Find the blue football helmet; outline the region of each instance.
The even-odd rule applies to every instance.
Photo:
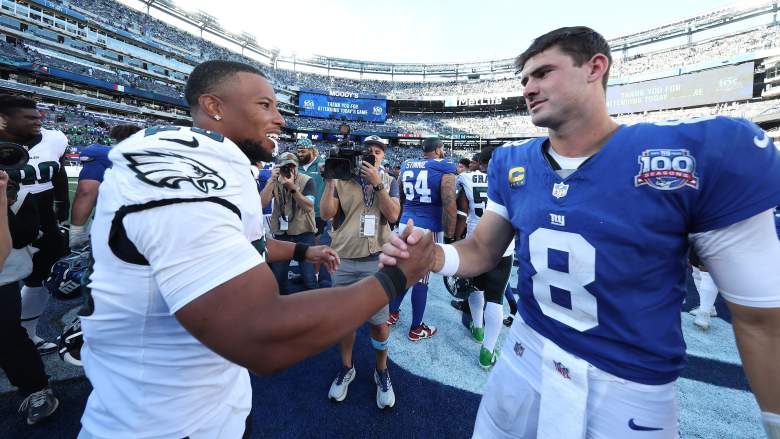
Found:
[[[53,265],[51,272],[44,284],[51,294],[56,298],[62,300],[68,300],[81,297],[80,291],[82,284],[82,279],[86,273],[89,266],[90,252],[90,246],[89,245],[77,250],[62,258]]]

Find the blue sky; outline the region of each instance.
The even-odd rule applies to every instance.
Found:
[[[628,1],[592,1],[556,0],[529,2],[514,0],[416,0],[371,1],[349,0],[315,1],[311,0],[256,1],[226,0],[177,0],[177,4],[188,10],[202,10],[220,19],[226,29],[236,32],[247,31],[254,34],[261,45],[279,47],[284,53],[311,54],[392,62],[438,62],[477,61],[512,57],[521,52],[534,37],[554,28],[571,25],[588,25],[610,38],[634,32],[729,5],[747,3],[722,0],[683,1],[677,0]],[[131,6],[142,7],[140,0],[121,0]]]

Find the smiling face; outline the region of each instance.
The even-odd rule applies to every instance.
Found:
[[[274,90],[268,80],[257,74],[248,72],[239,72],[225,78],[212,92],[200,96],[199,103],[197,126],[219,132],[237,144],[252,162],[259,161],[273,161],[273,152],[278,138],[284,125],[284,120],[278,110]]]
[[[600,82],[589,81],[592,70],[590,61],[577,66],[572,58],[554,46],[533,56],[526,61],[520,74],[521,83],[524,87],[523,93],[534,125],[555,130],[568,121],[588,111],[588,104],[596,88],[601,87]]]

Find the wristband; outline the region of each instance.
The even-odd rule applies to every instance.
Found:
[[[379,281],[388,297],[388,302],[392,303],[400,293],[404,292],[406,288],[406,284],[407,280],[405,275],[402,270],[395,266],[386,266],[374,274],[374,277]]]
[[[456,241],[454,237],[446,237],[445,235],[444,239],[444,243],[446,244],[450,244]]]
[[[762,412],[762,419],[765,431],[768,439],[780,439],[780,414],[777,414],[769,412]]]
[[[456,275],[459,268],[460,262],[459,254],[456,248],[450,244],[440,244],[436,243],[443,251],[443,266],[437,273],[446,276],[452,276]]]
[[[304,262],[305,260],[305,254],[309,247],[309,245],[304,244],[300,243],[296,243],[295,246],[292,259],[299,262]]]

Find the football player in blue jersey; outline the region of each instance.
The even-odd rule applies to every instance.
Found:
[[[411,218],[416,226],[432,231],[437,242],[442,242],[442,234],[445,242],[453,242],[457,212],[455,200],[456,192],[456,166],[451,160],[445,159],[443,142],[437,138],[429,138],[422,141],[423,158],[407,160],[402,164],[399,181],[403,189],[401,193],[402,211],[399,233],[403,231],[404,225]],[[412,341],[417,341],[431,337],[436,334],[436,327],[426,325],[423,320],[427,300],[428,286],[427,275],[412,287],[412,318],[408,338]],[[390,305],[388,325],[393,326],[401,315],[399,309],[406,293],[400,295]]]
[[[102,182],[105,171],[111,167],[111,162],[107,155],[112,147],[98,144],[93,144],[84,149],[80,155],[80,160],[83,165],[72,204],[69,237],[69,247],[73,249],[84,246],[89,240],[89,232],[86,223],[96,203],[99,187]],[[116,144],[140,130],[139,126],[132,124],[121,124],[113,127],[109,134]]]
[[[729,306],[743,366],[761,411],[767,436],[780,438],[780,272],[776,266],[780,252],[771,211],[780,203],[780,150],[760,128],[746,120],[718,116],[680,121],[622,126],[610,118],[606,103],[606,87],[611,58],[609,46],[603,36],[586,27],[561,28],[537,38],[516,61],[533,124],[548,128],[550,136],[507,144],[493,153],[488,174],[488,206],[472,237],[454,244],[437,246],[431,270],[446,275],[474,276],[493,267],[514,235],[517,241],[519,310],[494,369],[485,386],[473,433],[474,438],[563,438],[588,437],[631,438],[678,438],[676,380],[687,361],[681,326],[688,249],[692,246],[710,271]],[[392,265],[422,241],[395,237],[383,247],[382,265]]]

